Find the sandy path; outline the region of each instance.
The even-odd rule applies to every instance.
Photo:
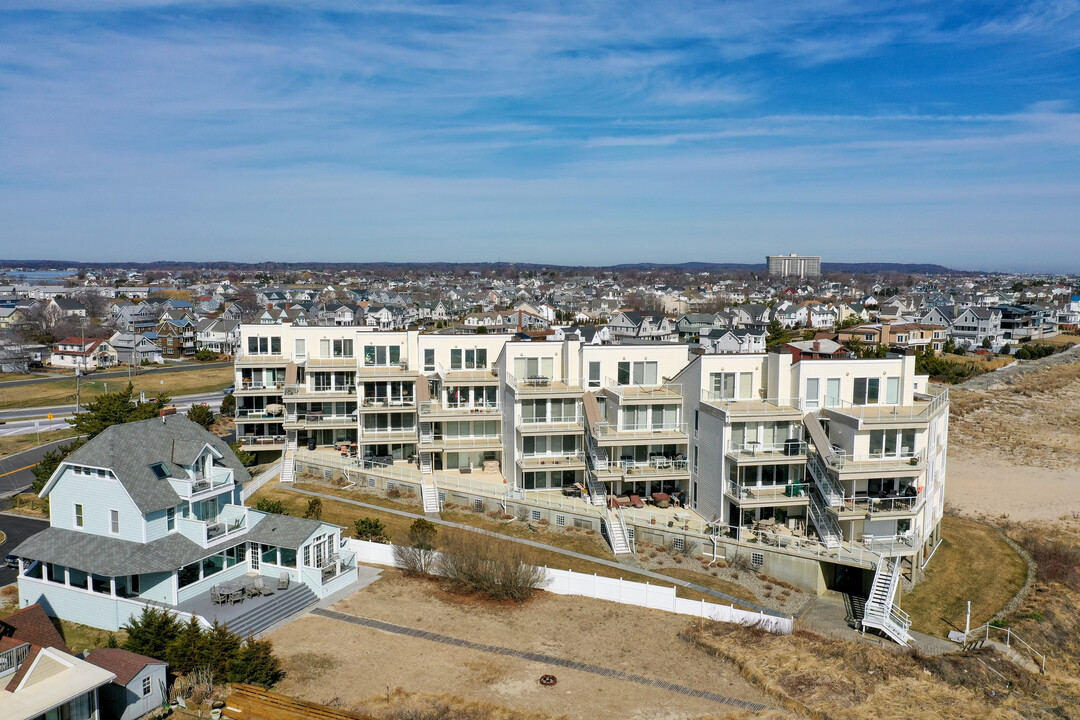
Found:
[[[309,614],[270,635],[290,674],[280,686],[282,692],[320,703],[336,699],[342,707],[355,707],[368,698],[400,688],[430,695],[452,694],[470,700],[573,718],[607,718],[674,719],[725,716],[733,709],[716,703],[628,682],[414,638],[398,636]],[[405,579],[390,571],[374,584],[335,605],[334,610],[436,632],[468,640],[581,661],[769,705],[772,701],[746,683],[731,666],[704,656],[676,636],[691,620],[668,613],[580,598],[540,594],[524,606],[510,607],[456,600],[440,591],[436,582]],[[559,684],[553,688],[540,687],[537,678],[546,673],[556,674]],[[325,667],[326,673],[311,674],[312,666]],[[332,684],[319,679],[333,676]]]

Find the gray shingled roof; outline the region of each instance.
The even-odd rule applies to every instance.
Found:
[[[322,525],[321,521],[276,514],[268,514],[252,526],[244,536],[249,541],[296,549]]]
[[[222,548],[205,550],[178,532],[145,544],[106,536],[100,536],[78,531],[50,527],[30,537],[12,551],[19,557],[62,565],[87,572],[110,577],[131,574],[172,571],[207,556],[220,552]]]
[[[222,462],[234,472],[234,479],[239,485],[248,482],[251,477],[225,441],[183,416],[175,415],[167,417],[164,423],[158,418],[111,426],[69,456],[65,461],[72,464],[108,468],[113,471],[141,512],[146,513],[176,506],[181,500],[168,481],[159,479],[151,469],[152,464],[161,463],[167,467],[174,477],[186,477],[186,472],[180,465],[189,465],[204,445],[209,444],[222,454]]]

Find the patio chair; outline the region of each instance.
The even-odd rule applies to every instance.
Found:
[[[241,588],[230,593],[229,598],[232,604],[242,603],[245,598],[245,591]]]
[[[290,580],[290,576],[288,572],[282,572],[279,577],[278,582],[278,590],[287,590],[289,586]]]
[[[635,508],[644,508],[644,504],[639,495],[629,495],[630,504]]]
[[[258,576],[253,583],[253,587],[260,595],[265,596],[274,594],[274,590],[266,586],[262,576]]]
[[[225,604],[225,598],[224,594],[219,591],[217,586],[213,586],[210,591],[210,595],[211,601],[213,605],[220,605]]]

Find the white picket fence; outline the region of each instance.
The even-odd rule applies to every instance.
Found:
[[[548,577],[542,589],[556,594],[582,596],[725,622],[759,627],[775,634],[792,634],[793,620],[789,617],[778,617],[725,605],[679,598],[674,587],[666,587],[556,569],[544,568]],[[357,562],[396,566],[392,546],[353,539],[343,541],[348,551],[356,553]]]

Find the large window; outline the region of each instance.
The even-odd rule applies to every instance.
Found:
[[[715,397],[719,399],[748,399],[752,396],[753,380],[753,373],[749,372],[738,373],[730,372],[712,373],[710,384]]]
[[[869,449],[871,457],[881,458],[910,457],[915,454],[916,431],[912,429],[904,429],[900,430],[871,430],[869,436]]]
[[[364,350],[364,365],[369,367],[378,366],[389,366],[401,364],[401,347],[396,345],[386,346],[365,345]]]
[[[323,358],[350,358],[354,357],[353,350],[353,339],[322,339],[320,342],[320,353]]]
[[[544,358],[519,358],[514,358],[514,375],[517,380],[525,380],[533,378],[539,378],[552,379],[554,372],[554,358],[550,357]]]
[[[423,368],[425,372],[432,372],[436,371],[435,348],[424,348],[424,366]]]
[[[654,361],[626,362],[618,362],[617,381],[619,385],[656,385],[658,378],[658,364]]]
[[[826,394],[825,403],[826,407],[836,407],[840,405],[841,378],[830,378],[826,380]]]
[[[462,369],[487,369],[487,350],[482,348],[477,349],[451,349],[451,369],[459,370]]]
[[[248,336],[248,355],[281,355],[281,337],[266,337]]]
[[[597,388],[601,387],[601,363],[596,361],[590,361],[588,367],[588,387],[593,388]]]
[[[854,378],[853,405],[877,404],[880,402],[880,378]]]

